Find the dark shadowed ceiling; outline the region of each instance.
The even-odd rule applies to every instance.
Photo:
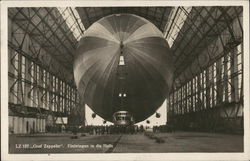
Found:
[[[134,14],[142,17],[148,20],[156,26],[163,32],[164,32],[166,24],[168,20],[171,11],[173,7],[85,7],[77,7],[76,9],[78,12],[85,27],[86,28],[87,28],[92,24],[102,18],[108,15],[114,14],[127,13]]]

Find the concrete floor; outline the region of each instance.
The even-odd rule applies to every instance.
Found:
[[[243,152],[243,136],[239,135],[217,134],[208,133],[186,132],[177,132],[175,133],[154,133],[153,135],[164,140],[164,143],[156,143],[155,139],[151,139],[143,134],[125,135],[94,135],[80,136],[76,139],[71,139],[72,134],[45,134],[23,135],[9,135],[9,152],[12,153],[144,153],[183,152]]]

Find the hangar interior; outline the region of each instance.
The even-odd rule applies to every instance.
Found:
[[[82,7],[52,8],[48,7],[26,8],[8,8],[8,48],[9,66],[8,70],[9,92],[9,132],[14,134],[41,133],[49,131],[48,127],[52,127],[57,124],[79,125],[83,126],[85,122],[84,100],[80,100],[74,80],[73,73],[73,59],[79,41],[89,27],[98,20],[108,15],[114,14],[127,13],[138,15],[152,22],[163,34],[173,53],[174,73],[174,81],[172,89],[167,99],[167,124],[173,125],[178,130],[212,132],[243,133],[243,31],[242,22],[243,6],[209,6],[185,7],[181,6],[171,7],[160,7]]]

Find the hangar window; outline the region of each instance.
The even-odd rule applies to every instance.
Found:
[[[173,111],[173,107],[172,109],[173,105],[172,94],[170,94],[169,98],[168,102],[169,101],[170,110]]]
[[[188,87],[187,94],[188,92],[187,97],[187,110],[188,112],[191,111],[192,105],[192,95],[191,97],[192,89],[192,82],[190,81],[189,80],[188,85],[187,89]]]
[[[238,71],[242,71],[243,64],[242,61],[242,44],[241,44],[237,46],[237,62],[238,68],[237,66]]]
[[[206,89],[206,82],[207,84],[206,79],[206,70],[204,70],[203,73],[203,88]]]
[[[39,88],[35,88],[35,106],[38,107],[39,107]],[[36,65],[36,81],[38,86],[40,81],[39,80],[40,78],[40,74],[39,76],[40,72],[40,69],[38,65]]]
[[[25,70],[26,72],[26,65],[25,67],[26,63],[26,60],[24,56],[23,55],[21,61],[22,61],[21,65],[22,63],[21,68],[21,73],[22,79],[25,79],[25,74],[26,76]]]
[[[25,92],[25,82],[26,68],[26,59],[23,55],[21,61],[21,71],[22,83],[21,81],[22,89],[22,94],[26,93]]]
[[[13,65],[14,69],[14,74],[17,78],[18,74],[19,68],[19,56],[17,52],[15,51],[14,55],[12,59],[12,62],[14,66]],[[14,81],[18,81],[16,80],[14,80],[13,85],[13,91],[14,95],[13,100],[14,103],[17,103],[17,99],[18,87],[18,83]]]
[[[213,94],[213,102],[214,104],[213,105],[215,106],[217,102],[217,74],[216,63],[214,63],[213,68],[213,87],[214,85],[213,90],[214,93]]]
[[[243,86],[242,78],[242,74],[239,74],[238,77],[238,97],[240,98],[242,96],[243,92],[242,90],[243,90],[242,86]]]
[[[42,84],[44,89],[46,87],[46,83],[47,79],[46,80],[47,75],[46,70],[43,69],[42,72],[43,70],[42,77],[43,83]]]
[[[34,105],[34,64],[32,61],[30,64],[30,70],[29,68],[30,72],[29,70],[30,74],[31,88],[29,92],[30,104],[31,107],[35,106]]]
[[[47,105],[46,109],[49,110],[50,102],[50,92],[48,90],[47,95]]]
[[[39,86],[39,76],[40,72],[39,74],[40,70],[39,66],[36,65],[36,81]]]
[[[214,82],[215,84],[217,80],[216,76],[217,78],[217,74],[216,63],[214,63],[213,68],[213,76]]]
[[[55,92],[55,86],[56,88],[55,81],[55,76],[52,76],[52,84],[53,82],[52,87],[52,91]]]
[[[68,103],[68,94],[67,85],[66,83],[64,89],[65,87],[65,109],[68,113],[69,110]]]
[[[178,93],[178,104],[180,111],[181,115],[183,110],[181,109],[183,108],[181,102],[182,104],[181,99],[182,99],[181,96],[181,88],[179,88]]]
[[[209,107],[211,108],[213,105],[213,90],[211,86],[209,89]]]
[[[54,111],[58,111],[58,97],[55,93],[54,105],[55,105]]]
[[[195,79],[195,91],[197,94],[198,90],[198,76],[196,76]]]
[[[63,87],[62,88],[63,92],[63,96],[65,96],[65,82],[63,82]]]
[[[242,89],[243,91],[242,85],[243,87],[242,76],[242,71],[243,65],[242,61],[243,63],[242,56],[243,53],[242,52],[242,47],[243,47],[242,44],[238,45],[237,50],[237,71],[238,75],[237,79],[238,77],[238,83],[237,81],[238,85],[238,89],[237,93],[238,91],[238,95],[237,97],[239,101],[240,97],[242,97],[243,92]]]
[[[62,97],[63,93],[63,83],[60,79],[60,94]]]
[[[47,99],[45,91],[46,92],[45,88],[46,86],[46,71],[43,69],[41,69],[42,74],[41,72],[42,76],[41,79],[42,77],[42,88],[43,86],[41,99],[42,103],[42,108],[46,108],[46,105]]]
[[[58,92],[58,78],[56,76],[55,81],[55,92]]]
[[[63,8],[59,7],[57,8],[60,13],[65,21],[66,21],[66,23],[68,27],[71,31],[76,39],[76,40],[80,40],[80,39],[83,35],[83,31],[85,30],[84,26],[81,21],[80,17],[78,13],[74,7],[69,7]]]
[[[195,107],[196,97],[196,88],[197,90],[196,83],[196,77],[194,77],[193,80],[192,84],[193,83],[192,99],[192,106],[191,106],[193,111],[195,111]]]
[[[14,75],[17,76],[18,75],[19,65],[19,54],[15,51],[14,55],[12,59],[12,61],[14,65]]]
[[[30,98],[31,104],[30,102],[31,107],[34,107],[35,105],[35,101],[34,92],[35,90],[34,83],[35,69],[34,71],[35,65],[32,61],[31,63],[30,71],[31,79],[31,85],[30,94]]]
[[[213,66],[209,66],[208,71],[208,76],[209,82],[211,85],[211,81],[213,80]]]
[[[184,87],[184,95],[183,95],[185,98],[185,112],[187,112],[187,84],[185,84]]]
[[[33,102],[35,102],[34,107],[39,107],[39,91],[36,87],[35,89],[34,96],[35,101]]]
[[[62,105],[63,111],[65,111],[66,113],[65,108],[65,82],[63,82],[62,85]]]
[[[227,71],[227,79],[228,77],[227,82],[227,90],[228,88],[227,94],[228,98],[228,102],[231,102],[232,100],[232,78],[231,80],[232,74],[231,76],[232,70],[232,61],[231,56],[228,56],[227,59],[226,67]],[[228,54],[231,55],[231,53]]]
[[[238,66],[237,67],[238,71],[242,71],[242,65],[243,67],[242,60],[242,55],[240,52],[237,56],[237,64]]]
[[[221,59],[221,76],[222,82],[224,80],[224,76],[225,72],[224,73],[225,69],[224,70],[225,66],[225,61],[223,56]]]
[[[75,102],[72,101],[71,104],[72,107],[71,107],[74,111],[75,107]]]
[[[171,11],[170,16],[170,18],[166,26],[165,35],[166,40],[167,40],[170,47],[170,49],[182,27],[183,26],[186,19],[192,8],[193,7],[176,7]]]
[[[182,97],[181,99],[181,87],[178,91],[178,101],[181,101]]]
[[[229,78],[231,76],[231,74],[232,60],[230,55],[232,54],[230,52],[229,55],[227,58],[227,62],[226,67],[227,65],[227,74]]]
[[[183,111],[182,109],[184,115],[185,112],[186,114],[186,107],[185,100],[183,98],[182,105]]]
[[[66,99],[62,98],[62,111],[65,112],[66,112],[65,109],[65,100]]]
[[[63,112],[62,101],[63,103],[62,98],[61,96],[60,96],[58,96],[58,100],[59,112]]]
[[[208,105],[207,104],[208,99],[207,94],[207,71],[205,70],[203,74],[204,84],[204,106],[206,109]]]

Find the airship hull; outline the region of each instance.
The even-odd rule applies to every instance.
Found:
[[[168,94],[172,85],[173,75],[172,55],[168,45],[161,32],[151,23],[145,19],[131,14],[123,14],[119,15],[112,15],[101,19],[92,25],[88,29],[79,43],[74,62],[74,74],[75,80],[80,96],[93,111],[104,119],[109,121],[113,121],[113,114],[119,111],[127,111],[133,115],[134,121],[136,123],[144,120],[151,115],[162,105]],[[124,62],[121,66],[121,54]],[[126,95],[126,97],[121,98],[119,94]]]

